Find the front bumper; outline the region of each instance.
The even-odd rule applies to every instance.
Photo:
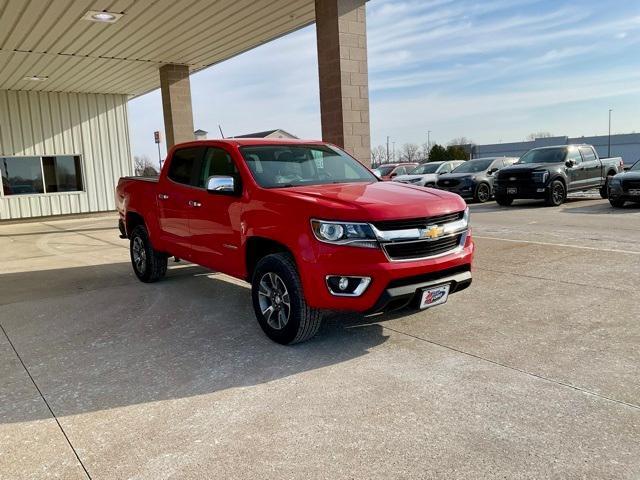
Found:
[[[450,294],[461,290],[471,283],[471,266],[475,247],[469,232],[463,247],[452,253],[422,260],[400,261],[390,261],[381,249],[372,249],[324,244],[316,245],[315,258],[301,259],[298,263],[306,300],[310,307],[324,310],[372,313],[397,309],[411,304],[417,291],[428,286],[451,283]],[[371,281],[367,288],[359,297],[343,297],[332,295],[327,288],[326,279],[327,275],[371,277]]]
[[[632,202],[640,202],[640,196],[636,195],[630,195],[628,189],[626,191],[621,184],[611,184],[609,188],[609,196],[611,199],[620,200],[624,199],[624,200]]]
[[[475,187],[475,183],[466,183],[453,186],[443,186],[437,185],[436,188],[453,193],[457,194],[464,198],[468,199],[474,197]]]
[[[531,183],[498,183],[494,184],[494,195],[497,196],[507,197],[517,199],[545,199],[548,193],[548,185]],[[516,188],[516,193],[509,193],[510,189]]]

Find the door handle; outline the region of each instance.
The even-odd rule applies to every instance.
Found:
[[[202,205],[200,202],[191,200],[188,203],[189,206],[196,208],[201,207]]]
[[[165,200],[169,199],[169,195],[161,193],[157,195],[160,200]]]

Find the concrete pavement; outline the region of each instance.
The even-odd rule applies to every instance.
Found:
[[[286,348],[268,341],[254,321],[247,285],[190,265],[173,264],[165,281],[152,285],[140,284],[131,272],[125,241],[118,240],[113,215],[0,225],[0,324],[6,333],[0,335],[0,478],[186,479],[207,478],[563,478],[637,478],[640,473],[640,324],[640,208],[613,211],[605,201],[575,199],[557,210],[519,201],[510,209],[491,204],[472,206],[472,219],[478,246],[474,285],[436,309],[409,315],[368,319],[331,318],[312,342]]]

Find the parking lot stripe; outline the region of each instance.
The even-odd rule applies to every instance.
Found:
[[[66,433],[59,421],[52,408],[39,387],[38,386],[12,341],[8,335],[4,327],[0,323],[0,329],[6,338],[23,368],[27,374],[34,386],[59,428],[66,441],[70,447],[89,480],[93,479],[92,478]]]
[[[382,327],[387,330],[403,335],[443,348],[486,362],[524,374],[545,381],[569,388],[600,399],[618,404],[638,410],[640,410],[640,405],[631,403],[611,397],[559,380],[557,380],[516,367],[506,364],[472,353],[422,337],[395,329],[383,324]]]
[[[473,237],[477,239],[488,240],[501,241],[515,243],[521,243],[538,245],[549,246],[554,246],[566,248],[607,252],[627,254],[636,255],[640,255],[640,251],[636,251],[616,249],[612,249],[593,247],[547,242],[525,240],[509,239],[497,237],[489,237],[477,235]]]

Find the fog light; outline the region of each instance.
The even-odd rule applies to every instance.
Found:
[[[327,276],[326,281],[327,287],[330,293],[335,296],[347,296],[356,297],[362,295],[371,282],[371,277],[349,276]]]

